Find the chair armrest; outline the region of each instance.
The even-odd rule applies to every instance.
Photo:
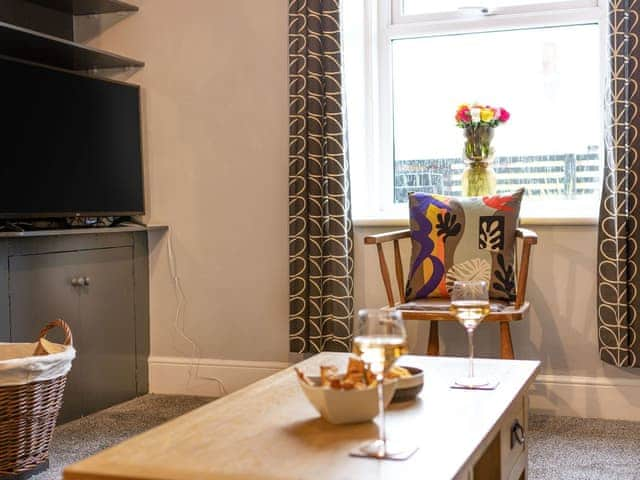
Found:
[[[368,235],[364,237],[364,244],[379,244],[395,240],[406,238],[410,238],[410,229],[405,229],[401,230],[395,231],[372,235]]]
[[[537,234],[533,231],[528,229],[522,228],[517,228],[516,231],[516,237],[522,238],[525,241],[533,245],[537,244],[538,238]]]

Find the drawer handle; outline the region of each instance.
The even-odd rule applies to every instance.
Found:
[[[525,436],[524,429],[517,419],[513,425],[511,429],[511,449],[513,449],[516,444],[523,445],[525,442]]]

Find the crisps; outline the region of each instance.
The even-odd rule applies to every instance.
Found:
[[[338,370],[336,366],[330,365],[328,366],[320,366],[321,386],[327,386],[331,384],[334,380],[338,378]]]
[[[307,377],[306,376],[301,370],[296,367],[294,367],[294,368],[299,379],[305,383],[310,386],[314,386],[313,382]]]
[[[387,378],[403,378],[410,377],[411,373],[405,368],[404,367],[394,366],[389,370],[385,376]]]
[[[345,375],[340,375],[336,366],[332,365],[324,365],[320,366],[320,386],[334,389],[351,390],[362,390],[377,385],[376,378],[365,363],[360,359],[356,357],[350,357],[348,363]],[[411,376],[411,374],[406,368],[394,366],[387,373],[384,377],[392,379]],[[309,385],[315,385],[303,372],[296,368],[296,373],[303,382]]]

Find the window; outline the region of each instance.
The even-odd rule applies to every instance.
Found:
[[[386,0],[378,2],[344,2],[343,20],[347,123],[351,164],[354,217],[406,217],[407,192],[422,191],[455,195],[460,193],[462,134],[452,118],[459,103],[480,102],[508,108],[512,115],[510,122],[497,128],[493,144],[497,153],[494,164],[498,179],[498,192],[507,192],[524,185],[527,197],[523,205],[524,217],[597,217],[602,165],[602,57],[603,33],[600,26],[603,9],[595,1],[495,0],[491,2],[436,0]],[[468,3],[486,5],[467,8]]]

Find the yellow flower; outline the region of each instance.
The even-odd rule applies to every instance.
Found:
[[[484,122],[489,122],[493,120],[494,118],[494,113],[492,109],[488,108],[483,108],[480,113],[481,120]]]

